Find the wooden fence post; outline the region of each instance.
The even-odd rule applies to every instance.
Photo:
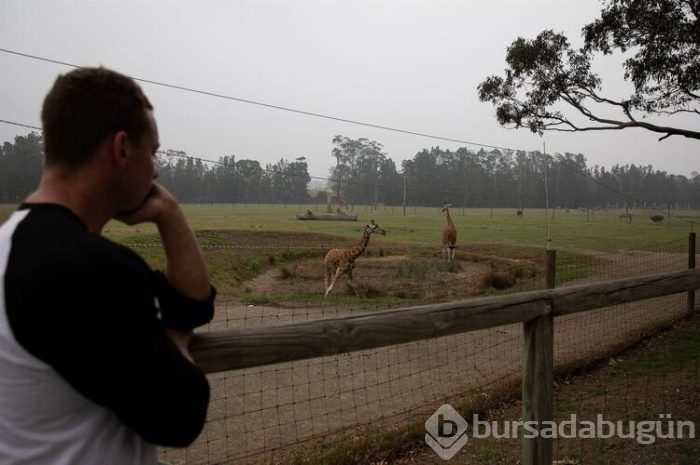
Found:
[[[544,421],[553,421],[553,318],[550,314],[533,319],[524,323],[524,350],[522,396],[523,414],[523,422],[532,421],[536,422],[538,431],[542,430]],[[539,435],[534,438],[523,438],[522,447],[522,465],[552,465],[552,442],[550,438],[544,438]],[[556,250],[547,250],[546,261],[546,283],[548,290],[555,287]]]
[[[692,231],[689,235],[688,248],[688,268],[693,270],[696,266],[695,260],[696,252],[696,233]],[[688,292],[688,302],[687,306],[688,310],[688,317],[693,317],[695,310],[695,292],[696,291],[692,290]]]

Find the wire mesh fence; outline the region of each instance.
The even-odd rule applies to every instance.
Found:
[[[555,365],[563,365],[587,362],[621,348],[638,339],[661,323],[676,320],[687,313],[686,296],[678,294],[670,296],[646,300],[559,317],[555,321]],[[688,260],[687,239],[678,239],[640,250],[631,249],[615,252],[588,254],[571,259],[556,270],[557,286],[600,282],[681,270],[686,268]],[[572,275],[581,277],[571,279]]]
[[[660,333],[608,358],[604,362],[578,372],[573,376],[561,375],[556,378],[553,417],[555,429],[551,431],[553,463],[559,465],[621,465],[696,463],[700,449],[694,428],[700,421],[700,358],[697,351],[697,338],[700,333],[700,319],[695,318],[673,326],[669,331]],[[470,439],[455,458],[454,462],[484,465],[495,463],[522,463],[522,438],[526,432],[521,425],[515,426],[515,421],[522,418],[522,404],[515,400],[497,405],[476,418],[482,425],[476,425],[470,417]],[[445,463],[430,450],[415,458],[415,463]]]
[[[162,449],[161,459],[172,464],[208,464],[293,462],[321,450],[332,449],[337,443],[346,445],[423,422],[445,401],[474,405],[484,404],[492,393],[517,381],[522,373],[522,325],[510,325],[495,328],[363,351],[213,374],[209,375],[212,395],[207,424],[197,441],[187,449]],[[660,324],[676,320],[685,314],[688,305],[684,294],[558,317],[555,321],[555,365],[561,368],[590,363],[634,342]],[[558,286],[596,282],[686,269],[688,262],[686,238],[649,248],[608,253],[591,252],[560,255],[556,273]],[[371,313],[402,305],[401,294],[394,299],[383,299],[380,304],[347,303],[341,298],[261,304],[227,300],[218,304],[215,318],[203,331],[278,325],[293,322]],[[513,278],[516,283],[499,292],[516,292],[544,287],[544,276],[527,260],[495,260],[476,253],[461,262],[460,266],[475,270],[471,278],[502,273]],[[405,267],[419,267],[398,253],[371,247],[368,260],[394,259],[389,266],[396,275],[407,272]],[[408,270],[412,273],[451,273],[438,257],[422,257],[428,270]],[[412,281],[411,291],[429,292],[436,282]],[[364,263],[365,275],[358,273],[357,280],[374,282],[377,272]],[[302,283],[307,270],[296,269],[293,278]],[[313,271],[309,280],[323,279],[318,271]],[[502,453],[507,454],[510,446],[502,445]],[[357,289],[347,288],[347,294],[355,293]]]

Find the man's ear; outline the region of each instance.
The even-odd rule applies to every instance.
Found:
[[[112,148],[111,146],[112,157],[119,166],[123,166],[126,162],[128,158],[129,150],[128,141],[128,137],[125,131],[117,131],[112,138]]]

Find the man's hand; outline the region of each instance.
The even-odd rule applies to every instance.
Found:
[[[119,212],[115,218],[116,219],[128,225],[134,225],[146,222],[152,222],[157,224],[165,219],[167,215],[179,212],[179,206],[175,198],[169,191],[159,184],[154,183],[141,205],[134,210],[127,212]]]

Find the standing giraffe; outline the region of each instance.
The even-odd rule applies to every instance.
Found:
[[[355,245],[348,247],[331,249],[326,255],[324,261],[325,274],[324,281],[326,289],[324,297],[328,295],[338,278],[347,272],[351,281],[352,279],[352,270],[355,266],[354,260],[360,256],[367,246],[371,234],[378,233],[385,235],[387,232],[372,220],[371,223],[365,226],[361,240]]]
[[[443,249],[447,258],[448,263],[454,260],[454,257],[456,245],[457,231],[449,213],[449,204],[445,202],[440,212],[446,212],[447,226],[443,229],[442,238]]]

